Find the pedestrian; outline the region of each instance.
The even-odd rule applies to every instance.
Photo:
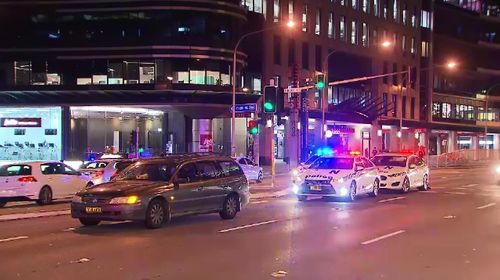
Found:
[[[378,153],[378,151],[376,147],[374,147],[372,151],[372,157],[375,157]]]
[[[369,149],[367,148],[365,148],[364,153],[365,157],[368,158],[370,157]]]

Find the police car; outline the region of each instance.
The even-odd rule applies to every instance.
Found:
[[[296,194],[299,201],[305,201],[309,197],[337,197],[346,198],[352,201],[358,196],[363,194],[367,194],[373,197],[378,195],[380,180],[376,166],[370,160],[354,153],[349,155],[320,156],[312,165],[296,176],[292,181],[292,191]]]
[[[380,176],[380,188],[395,189],[399,190],[405,194],[413,188],[418,188],[425,191],[429,189],[429,168],[421,158],[413,154],[399,153],[383,153],[372,158],[372,162],[377,166]]]

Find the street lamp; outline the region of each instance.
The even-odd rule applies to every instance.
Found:
[[[231,155],[236,157],[236,144],[235,139],[236,131],[236,114],[235,110],[236,104],[236,69],[237,51],[239,46],[243,40],[252,35],[260,34],[261,33],[278,28],[281,25],[274,25],[274,26],[251,32],[245,34],[241,36],[237,42],[233,51],[233,57],[232,80],[232,110],[231,133]],[[286,24],[286,28],[293,28],[296,24],[292,21],[288,21]]]

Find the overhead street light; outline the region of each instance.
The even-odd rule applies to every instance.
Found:
[[[232,79],[232,108],[235,108],[236,104],[236,72],[237,52],[238,48],[243,40],[250,36],[258,34],[278,28],[284,25],[277,24],[279,25],[274,25],[270,27],[255,31],[250,32],[243,35],[239,38],[237,42],[233,51],[233,56]],[[236,122],[235,124],[236,118],[236,110],[232,109],[231,133],[231,155],[236,157]],[[284,26],[290,29],[296,26],[296,23],[292,21],[288,21]]]

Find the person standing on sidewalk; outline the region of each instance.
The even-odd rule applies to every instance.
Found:
[[[375,157],[378,153],[378,151],[376,147],[374,147],[372,151],[372,157]]]

